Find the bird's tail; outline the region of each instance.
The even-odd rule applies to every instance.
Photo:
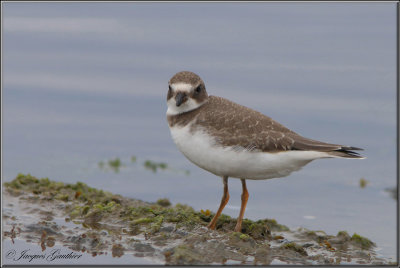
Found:
[[[363,149],[355,147],[349,147],[343,146],[339,149],[335,150],[329,152],[329,154],[335,157],[350,158],[360,159],[364,159],[366,157],[361,156],[358,152],[354,152],[357,150],[363,150]]]
[[[335,157],[346,158],[361,159],[366,158],[354,151],[363,150],[363,149],[356,147],[335,144],[331,144],[303,137],[294,133],[287,135],[292,138],[294,141],[293,145],[293,149],[297,150],[325,152],[329,157]]]

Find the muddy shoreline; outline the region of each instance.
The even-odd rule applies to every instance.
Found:
[[[3,240],[13,241],[17,239],[40,246],[43,252],[59,246],[70,250],[75,254],[80,253],[89,254],[94,257],[104,255],[114,258],[130,255],[136,258],[143,258],[154,264],[186,265],[197,264],[242,264],[246,265],[295,264],[315,265],[332,264],[369,264],[374,265],[393,264],[376,255],[374,242],[358,234],[352,234],[342,231],[335,235],[329,235],[322,231],[315,231],[302,228],[292,230],[273,219],[264,219],[256,221],[244,219],[242,233],[232,232],[237,220],[225,215],[220,216],[215,232],[206,228],[214,213],[210,211],[196,211],[189,206],[180,204],[172,205],[166,198],[154,203],[128,198],[90,187],[84,183],[68,184],[52,181],[46,178],[39,179],[29,175],[20,174],[13,181],[3,184]]]

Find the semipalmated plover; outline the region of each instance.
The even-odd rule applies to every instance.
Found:
[[[246,186],[246,179],[255,180],[260,180],[284,177],[300,169],[311,161],[321,158],[364,158],[354,151],[361,148],[326,143],[306,138],[292,131],[269,117],[258,112],[220,97],[208,95],[203,80],[193,72],[184,71],[176,74],[170,79],[167,97],[167,119],[172,137],[179,150],[192,162],[198,166],[222,178],[224,187],[223,196],[218,210],[208,226],[211,229],[215,229],[217,220],[229,199],[228,186],[228,177],[239,178],[242,183],[241,207],[235,230],[240,233],[243,216],[249,195]]]

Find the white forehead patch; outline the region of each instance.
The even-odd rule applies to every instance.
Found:
[[[185,83],[174,83],[170,85],[174,92],[175,91],[181,91],[189,93],[192,90],[193,86],[193,85]]]

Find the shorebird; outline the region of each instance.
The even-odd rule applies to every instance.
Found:
[[[208,226],[211,229],[215,229],[217,221],[229,199],[228,184],[228,177],[240,179],[242,184],[241,207],[235,228],[235,232],[241,232],[242,221],[249,195],[246,185],[246,180],[261,180],[284,177],[301,168],[315,159],[326,158],[348,158],[359,159],[364,158],[355,151],[363,149],[355,147],[327,143],[303,137],[262,113],[238,104],[221,97],[208,95],[204,82],[197,74],[187,71],[183,71],[176,74],[170,79],[167,97],[167,119],[172,137],[179,150],[192,162],[198,166],[222,178],[223,182],[223,195],[219,208]]]

